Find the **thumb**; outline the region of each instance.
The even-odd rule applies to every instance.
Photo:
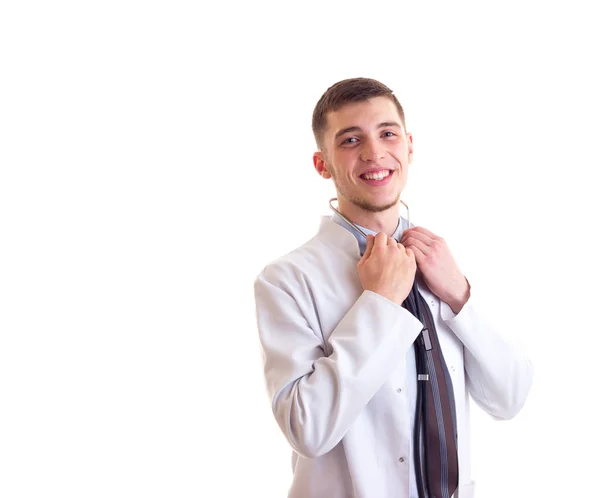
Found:
[[[371,254],[373,248],[374,242],[374,236],[368,233],[367,238],[367,244],[365,252],[362,257],[362,260],[365,260],[369,258]]]

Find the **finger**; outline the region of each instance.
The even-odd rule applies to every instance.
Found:
[[[364,260],[368,259],[370,257],[374,244],[374,236],[368,233],[367,238],[367,243],[365,251],[362,258]]]
[[[380,232],[375,236],[374,245],[374,249],[379,248],[383,248],[387,245],[387,241],[388,237],[384,232]]]
[[[412,246],[406,248],[407,253],[408,255],[409,251],[413,254],[415,259],[418,266],[420,266],[424,263],[426,256],[418,247]]]
[[[436,239],[440,236],[438,236],[432,232],[424,228],[425,227],[417,226],[419,227],[414,227],[412,230],[427,236],[432,239]]]
[[[432,245],[434,241],[431,237],[424,233],[413,229],[409,232],[404,231],[401,240],[402,243],[405,243],[408,238],[412,238],[412,239],[421,241],[423,243],[428,246]]]
[[[413,236],[410,236],[402,242],[404,245],[411,248],[416,247],[424,254],[427,255],[431,252],[431,248],[424,242]]]

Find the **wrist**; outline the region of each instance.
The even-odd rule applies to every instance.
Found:
[[[447,302],[447,303],[455,314],[458,314],[462,309],[468,300],[470,296],[470,285],[467,279],[464,278],[465,285],[463,289]]]

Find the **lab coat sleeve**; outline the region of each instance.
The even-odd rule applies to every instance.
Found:
[[[493,418],[504,420],[512,418],[521,410],[529,393],[533,378],[533,367],[527,356],[520,348],[503,338],[478,308],[476,292],[471,289],[471,295],[459,313],[455,314],[446,303],[441,302],[441,315],[446,324],[450,327],[463,344],[467,389],[476,403]]]
[[[321,331],[311,328],[303,310],[312,301],[311,297],[286,287],[276,269],[267,269],[255,280],[255,294],[258,328],[263,354],[265,379],[274,414],[278,424],[294,451],[306,457],[313,458],[327,453],[339,443],[359,413],[404,359],[411,345],[422,328],[421,323],[404,308],[371,291],[364,291],[331,333],[325,347]]]

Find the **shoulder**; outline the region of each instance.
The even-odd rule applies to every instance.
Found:
[[[357,251],[357,244],[353,235],[338,225],[329,218],[323,217],[318,233],[302,245],[290,252],[268,263],[257,276],[257,280],[262,280],[278,286],[297,285],[299,280],[310,280],[319,277],[344,264],[356,265],[358,253],[353,256],[352,251]]]
[[[270,262],[262,269],[257,277],[257,280],[264,280],[273,284],[281,284],[296,281],[304,275],[312,273],[330,257],[329,249],[319,235],[315,235],[313,238],[292,251]]]

